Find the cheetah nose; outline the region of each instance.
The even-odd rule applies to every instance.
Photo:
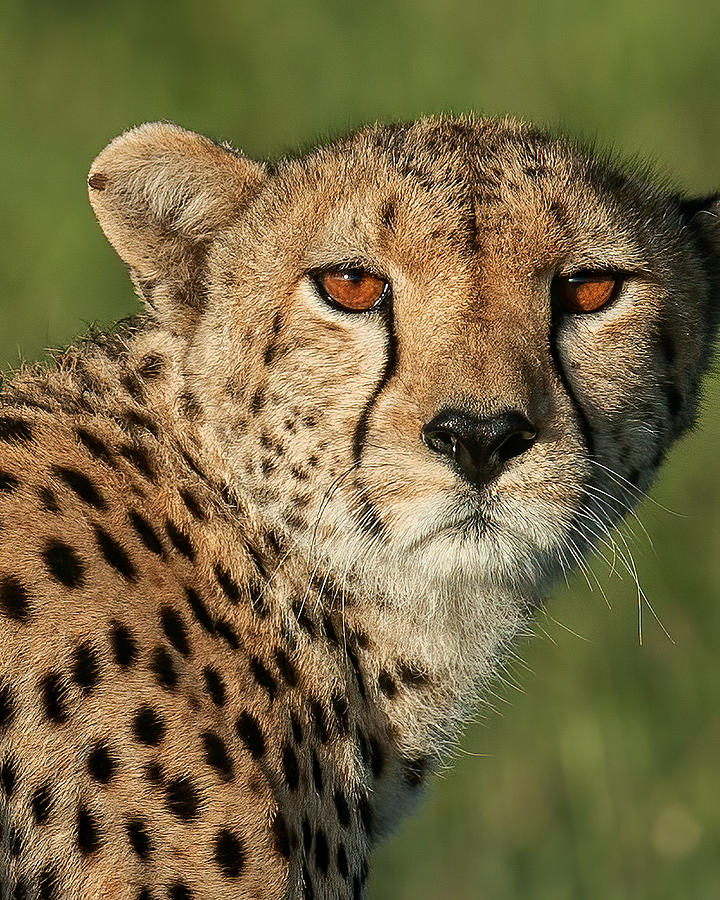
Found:
[[[452,460],[469,482],[476,484],[485,483],[497,476],[509,460],[526,452],[534,443],[537,437],[537,430],[524,414],[511,410],[488,417],[476,417],[455,409],[445,409],[422,427],[421,439],[430,450]]]

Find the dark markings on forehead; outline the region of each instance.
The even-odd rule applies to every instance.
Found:
[[[397,213],[397,204],[395,198],[388,198],[381,207],[380,216],[382,226],[389,231],[393,231],[394,230]]]

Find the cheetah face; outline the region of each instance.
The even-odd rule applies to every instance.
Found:
[[[518,589],[535,597],[563,567],[570,568],[647,488],[669,445],[694,420],[699,379],[718,317],[712,296],[718,273],[717,203],[683,202],[633,173],[625,174],[569,145],[516,123],[479,120],[427,120],[408,126],[371,128],[302,159],[283,162],[270,170],[173,126],[144,126],[110,144],[93,166],[89,191],[101,224],[127,264],[158,325],[184,337],[184,380],[202,408],[204,440],[214,448],[225,480],[267,525],[283,532],[314,561],[387,590],[412,592],[419,581],[453,591],[469,581]]]

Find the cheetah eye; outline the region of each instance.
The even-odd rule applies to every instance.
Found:
[[[390,282],[361,268],[334,267],[311,273],[311,277],[325,300],[345,311],[352,312],[366,312],[378,306],[386,297],[390,290]]]
[[[552,281],[551,292],[553,299],[565,312],[574,313],[588,313],[597,311],[604,307],[617,297],[622,287],[624,280],[623,276],[617,273],[607,272],[582,271],[566,276],[556,276]]]

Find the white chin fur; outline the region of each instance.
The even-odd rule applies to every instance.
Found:
[[[562,570],[560,558],[572,518],[572,511],[548,502],[504,497],[489,505],[492,515],[484,519],[473,518],[471,513],[438,498],[425,502],[420,510],[416,504],[395,519],[382,540],[360,532],[348,518],[331,526],[318,550],[323,563],[340,576],[381,594],[388,600],[412,599],[417,604],[421,592],[443,598],[493,589],[523,598],[523,602],[532,602],[541,596]]]

